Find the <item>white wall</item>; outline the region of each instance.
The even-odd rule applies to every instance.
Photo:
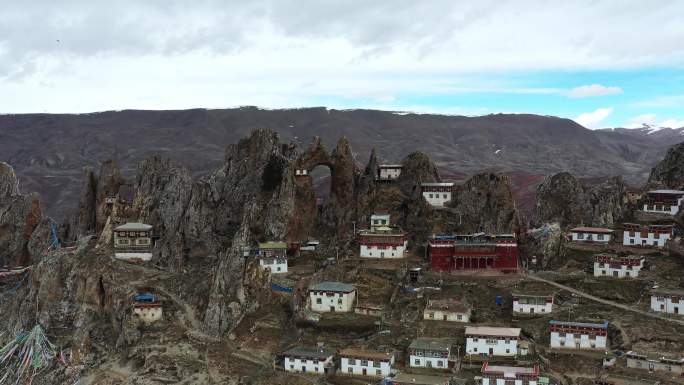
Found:
[[[541,314],[550,313],[553,311],[553,303],[548,303],[539,305],[537,304],[522,304],[517,301],[513,301],[513,312],[515,313],[536,314],[543,313]]]
[[[655,205],[650,205],[644,204],[643,206],[643,210],[641,210],[645,212],[658,213],[672,215],[676,215],[679,211],[679,207],[684,199],[684,197],[677,199],[677,205],[675,206],[670,206],[669,209],[665,209],[663,205],[661,205],[662,209],[661,210],[657,210],[655,209]],[[654,207],[649,209],[648,206]]]
[[[411,355],[409,356],[410,362],[410,367],[436,368],[448,369],[448,358],[423,357],[419,356]]]
[[[612,236],[612,234],[596,233],[584,233],[572,232],[572,241],[577,242],[592,242],[605,243],[609,243]]]
[[[466,336],[466,354],[483,355],[489,355],[490,349],[494,349],[491,355],[496,356],[513,356],[517,355],[517,347],[518,341],[514,339],[512,340],[499,339],[494,337],[486,338],[474,338],[471,336]]]
[[[163,312],[162,307],[134,307],[134,314],[140,318],[146,323],[150,323],[161,319]]]
[[[636,231],[633,237],[630,237],[630,231],[624,231],[623,236],[623,245],[646,245],[651,246],[664,247],[666,242],[670,239],[671,234],[659,234],[659,238],[655,238],[653,233],[648,233],[647,237],[642,238],[640,232]]]
[[[483,376],[482,381],[482,385],[506,385],[506,381],[508,380],[512,380],[515,378],[498,378],[490,380],[489,378]],[[537,385],[537,381],[536,380],[532,380],[526,381],[519,379],[515,379],[514,381],[514,385]]]
[[[385,249],[381,249],[376,246],[372,246],[360,245],[360,256],[363,258],[404,258],[405,246],[389,246]]]
[[[375,361],[362,359],[352,359],[345,357],[341,357],[341,367],[340,372],[344,374],[363,375],[363,369],[366,369],[366,375],[376,377],[384,377],[389,375],[391,370],[391,362],[387,362],[379,361],[379,367],[374,367]]]
[[[469,322],[469,316],[467,313],[451,312],[443,310],[436,310],[424,309],[424,319],[427,320],[448,321],[453,322],[461,322],[465,323]],[[446,319],[444,318],[446,315]]]
[[[401,169],[399,168],[381,168],[380,171],[380,178],[383,179],[394,179],[398,178],[401,173]]]
[[[586,334],[576,335],[567,332],[564,337],[560,337],[560,332],[551,332],[550,341],[550,348],[590,350],[605,350],[607,345],[607,336],[595,336],[595,339],[590,339],[590,336]]]
[[[660,312],[672,314],[677,314],[684,317],[684,300],[681,300],[677,303],[672,303],[672,296],[665,296],[651,295],[651,310],[656,312]]]
[[[135,260],[150,261],[152,258],[152,253],[146,252],[115,252],[115,258],[121,260],[128,261]]]
[[[356,294],[356,290],[349,293],[332,293],[335,295],[327,296],[325,292],[320,294],[310,291],[309,294],[311,310],[318,312],[332,312],[331,307],[334,307],[334,312],[349,312],[353,311]],[[317,303],[320,298],[321,303]]]
[[[324,374],[325,370],[324,371],[325,367],[332,363],[333,359],[333,356],[328,357],[325,361],[312,360],[308,360],[302,359],[298,357],[292,357],[286,356],[284,366],[286,371],[291,372],[309,373],[316,374]]]
[[[260,258],[259,262],[261,267],[265,268],[269,268],[272,274],[280,274],[288,272],[288,262],[286,258],[280,258],[282,259],[275,258],[271,259],[265,258]]]
[[[451,200],[451,192],[429,192],[425,191],[427,192],[423,192],[423,196],[430,205],[437,207],[442,207]]]
[[[620,268],[611,268],[609,263],[604,263],[604,267],[600,267],[600,262],[594,262],[594,277],[606,277],[627,278],[631,278],[638,277],[640,271],[643,266],[643,260],[640,266],[632,266],[632,270],[628,269],[626,265],[621,265]]]

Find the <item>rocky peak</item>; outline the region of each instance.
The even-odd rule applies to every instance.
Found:
[[[13,168],[8,164],[4,162],[0,162],[0,198],[4,197],[6,198],[19,195],[20,194],[18,184],[18,180]]]
[[[591,185],[579,180],[569,173],[565,172],[547,177],[537,188],[534,220],[536,224],[559,222],[563,227],[580,225],[593,226],[611,226],[623,217],[626,211],[625,200],[626,188],[621,177],[612,177],[601,183]]]
[[[402,171],[397,181],[403,193],[408,196],[413,195],[414,191],[418,191],[414,188],[424,182],[442,182],[436,166],[428,156],[421,152],[413,152],[402,160]]]
[[[684,187],[684,142],[673,146],[668,150],[663,160],[658,163],[651,171],[647,184],[649,188],[662,188],[679,189]]]

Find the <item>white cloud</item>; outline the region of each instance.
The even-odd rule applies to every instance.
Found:
[[[592,129],[602,128],[601,124],[608,116],[612,114],[614,108],[611,107],[607,108],[599,108],[592,112],[583,113],[578,116],[574,119],[577,123],[587,128]]]
[[[639,115],[632,118],[625,124],[625,128],[640,128],[644,125],[654,126],[657,122],[657,118],[655,114],[648,113],[646,114]]]
[[[684,119],[676,120],[678,119],[668,119],[663,121],[659,124],[661,127],[672,128],[680,128],[684,127]]]
[[[578,87],[572,89],[568,92],[568,96],[572,98],[580,98],[602,96],[618,94],[622,93],[623,91],[620,87],[614,86],[604,86],[600,84],[594,84],[590,85],[586,85]]]

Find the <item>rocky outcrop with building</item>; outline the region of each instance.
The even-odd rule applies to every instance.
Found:
[[[621,220],[627,213],[626,187],[621,177],[613,177],[597,184],[590,184],[576,178],[569,173],[565,172],[546,177],[537,189],[535,210],[533,222],[538,225],[554,222],[560,223],[563,227],[580,225],[591,226],[610,227]]]
[[[649,176],[647,185],[651,188],[680,189],[684,187],[684,142],[672,146],[667,152],[663,160],[658,163],[652,170]]]
[[[8,163],[0,162],[0,266],[18,266],[27,265],[34,261],[39,260],[49,245],[48,238],[50,226],[48,220],[43,215],[39,198],[36,194],[25,194],[20,192],[18,179],[12,167]]]

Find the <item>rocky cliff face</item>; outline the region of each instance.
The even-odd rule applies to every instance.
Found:
[[[684,142],[671,147],[667,152],[664,159],[653,168],[648,179],[648,187],[653,188],[659,188],[680,189],[684,187]]]
[[[9,266],[26,265],[38,260],[47,248],[46,233],[49,229],[49,224],[43,217],[39,199],[36,194],[25,195],[20,192],[17,177],[12,167],[5,163],[0,162],[0,266],[9,265]]]
[[[546,178],[537,188],[534,222],[538,224],[558,222],[564,227],[581,225],[590,226],[602,226],[609,227],[620,220],[627,213],[626,188],[621,177],[614,177],[596,185],[590,185],[577,179],[569,173],[559,173]]]

